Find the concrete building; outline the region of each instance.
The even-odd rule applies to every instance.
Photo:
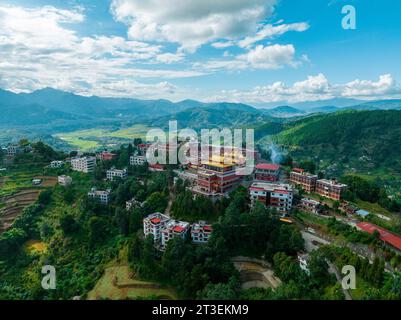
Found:
[[[171,219],[167,216],[161,213],[154,213],[150,215],[143,219],[143,228],[145,237],[152,235],[155,243],[161,243],[162,239],[162,232],[164,229],[166,225]]]
[[[9,145],[6,150],[6,155],[11,158],[16,156],[17,154],[21,152],[22,149],[21,148],[19,145]]]
[[[89,173],[93,172],[96,165],[96,159],[97,158],[88,156],[86,157],[79,157],[71,159],[71,162],[72,170],[85,173]]]
[[[169,241],[174,238],[179,237],[183,239],[184,239],[187,234],[188,233],[190,228],[190,224],[188,222],[173,220],[169,220],[166,224],[164,229],[162,230],[161,235],[161,248],[164,249]]]
[[[97,154],[96,157],[98,159],[102,161],[110,161],[117,157],[117,155],[116,154],[105,151],[102,152]]]
[[[98,200],[102,205],[108,205],[110,200],[111,190],[109,189],[105,191],[97,190],[95,189],[97,188],[92,188],[90,192],[88,192],[88,197]]]
[[[307,198],[303,198],[300,203],[302,210],[312,213],[317,214],[321,213],[322,209],[322,204],[318,201],[311,199]]]
[[[144,165],[147,161],[146,156],[136,155],[134,155],[130,157],[130,165],[135,166],[140,166]]]
[[[205,221],[201,221],[193,224],[191,228],[191,237],[193,242],[196,243],[200,244],[207,243],[212,233],[212,226],[207,224],[206,223]]]
[[[320,179],[322,180],[317,180],[316,185],[316,193],[324,197],[329,198],[333,200],[341,200],[342,194],[346,189],[347,185],[339,183],[335,180],[334,180]]]
[[[141,207],[143,207],[143,203],[134,199],[130,199],[132,200],[126,201],[126,209],[127,211],[131,210],[134,206]]]
[[[59,168],[63,166],[64,164],[64,162],[62,161],[52,161],[50,164],[50,168]]]
[[[112,181],[114,180],[114,178],[126,179],[128,175],[127,169],[124,169],[120,170],[113,167],[112,169],[108,170],[107,169],[106,176],[107,176],[107,180]]]
[[[255,168],[255,180],[260,181],[264,181],[275,182],[279,180],[280,176],[280,166],[275,164],[257,164]]]
[[[318,178],[318,176],[304,171],[303,169],[298,168],[294,168],[290,174],[290,182],[295,185],[300,186],[308,193],[311,193],[315,191],[316,187],[316,182]]]
[[[62,186],[68,186],[72,184],[72,178],[70,176],[62,175],[60,176],[58,176],[58,184]]]
[[[293,200],[293,190],[292,186],[288,184],[270,183],[254,182],[249,189],[250,197],[253,203],[256,201],[258,201],[264,205],[269,208],[275,209],[282,214],[286,214],[290,212],[292,208]]]

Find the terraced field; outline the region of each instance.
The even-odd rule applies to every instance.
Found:
[[[0,196],[0,233],[9,229],[12,225],[17,217],[21,214],[24,209],[34,203],[38,198],[40,193],[44,187],[51,187],[57,184],[57,177],[35,176],[43,181],[41,185],[37,187],[32,187],[31,181],[33,177],[29,177],[24,175],[18,175],[17,178],[15,176],[7,177],[2,177],[2,186]]]
[[[156,283],[137,280],[129,269],[128,265],[115,265],[106,269],[103,276],[98,282],[95,287],[88,295],[89,300],[109,299],[114,300],[134,299],[143,298],[156,297],[159,299],[164,299],[168,300],[175,299],[175,294],[171,289],[163,287]]]

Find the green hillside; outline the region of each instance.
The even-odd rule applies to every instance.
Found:
[[[276,142],[287,147],[295,158],[302,157],[319,160],[319,164],[333,169],[337,166],[342,166],[344,170],[357,171],[373,171],[381,169],[388,171],[393,171],[401,172],[401,111],[348,111],[318,116],[302,120],[287,126],[286,130],[273,137]]]

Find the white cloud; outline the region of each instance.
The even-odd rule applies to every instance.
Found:
[[[247,60],[251,66],[258,69],[277,69],[282,67],[286,65],[290,65],[295,66],[296,64],[294,60],[295,53],[295,49],[293,45],[282,45],[274,44],[276,45],[267,46],[259,45],[254,49],[250,50],[247,54],[240,56],[237,58]]]
[[[127,40],[122,37],[114,36],[89,36],[83,37],[77,34],[70,26],[81,22],[86,18],[81,9],[63,10],[49,6],[34,8],[26,8],[14,6],[0,6],[0,87],[18,92],[34,90],[49,86],[64,90],[72,91],[83,94],[112,94],[111,88],[115,88],[117,93],[124,94],[116,89],[124,87],[128,95],[136,95],[139,87],[148,88],[153,88],[161,93],[157,83],[153,85],[137,83],[137,79],[146,78],[159,78],[157,82],[166,79],[192,77],[202,75],[201,71],[185,70],[174,70],[150,68],[142,68],[137,66],[161,63],[170,63],[179,61],[184,58],[180,53],[172,54],[164,52],[161,46],[133,40]]]
[[[238,42],[239,46],[243,48],[247,48],[259,41],[266,39],[270,39],[277,36],[281,35],[290,31],[303,32],[309,29],[309,24],[302,22],[303,23],[283,24],[277,25],[273,25],[269,24],[264,26],[259,30],[255,36],[250,36]]]
[[[305,101],[313,101],[326,100],[334,98],[351,98],[371,100],[380,99],[401,98],[401,86],[395,81],[391,75],[382,75],[377,82],[369,80],[356,80],[343,84],[331,84],[327,78],[322,74],[314,76],[308,76],[306,80],[295,82],[292,86],[288,86],[284,83],[279,81],[269,85],[256,87],[251,90],[235,90],[223,91],[213,97],[209,97],[204,101],[224,101],[248,103],[269,103],[273,102],[282,103],[295,103]]]
[[[257,31],[260,22],[270,16],[273,11],[276,0],[226,0],[222,1],[210,0],[168,0],[153,0],[149,1],[137,0],[112,0],[111,10],[116,20],[126,23],[129,27],[129,36],[133,39],[144,41],[166,41],[180,44],[182,48],[193,52],[201,45],[220,39],[234,40],[248,35]]]

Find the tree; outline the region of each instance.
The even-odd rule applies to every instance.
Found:
[[[148,214],[156,212],[164,212],[167,207],[168,202],[166,197],[163,193],[159,192],[154,192],[147,198],[144,204],[144,211],[147,215]]]
[[[80,230],[80,226],[75,219],[72,214],[65,213],[60,219],[60,227],[65,235],[71,235],[76,233]]]
[[[127,236],[129,232],[129,219],[127,211],[119,207],[115,209],[115,214],[114,218],[117,225],[119,229],[120,234]]]
[[[88,231],[89,240],[92,245],[104,243],[104,241],[110,236],[109,222],[106,218],[94,216],[90,218],[87,225]]]

